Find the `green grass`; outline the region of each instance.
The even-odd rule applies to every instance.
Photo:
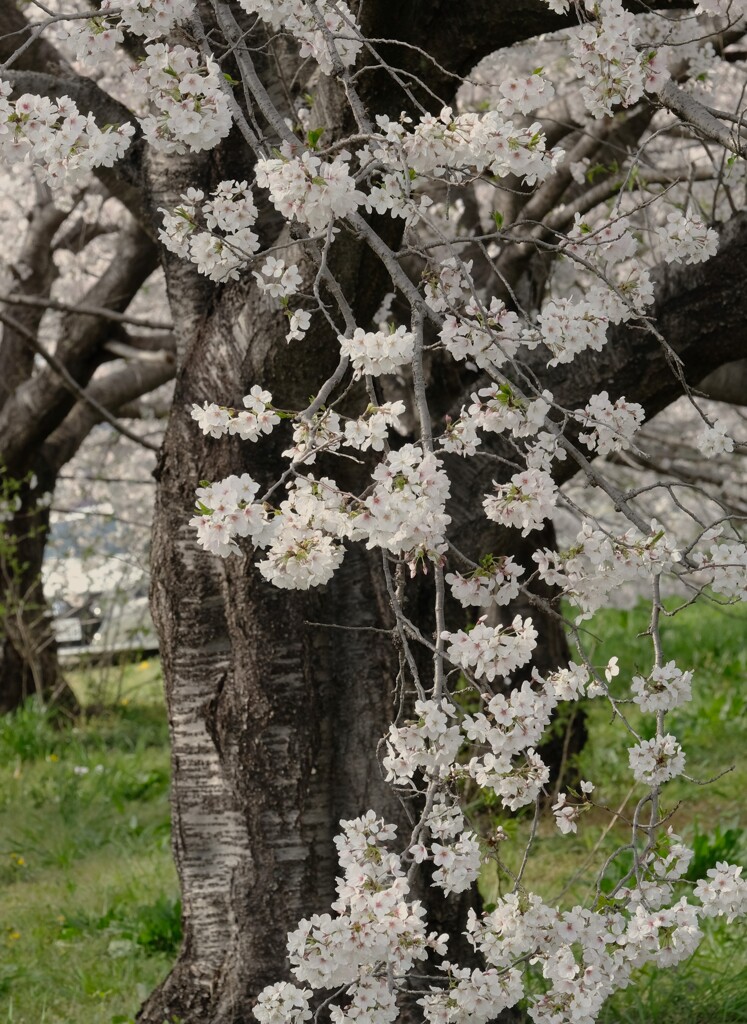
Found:
[[[133,1017],[140,1002],[168,970],[179,944],[180,916],[176,879],[170,852],[168,791],[169,779],[168,735],[157,662],[73,674],[72,681],[81,702],[97,708],[73,726],[59,726],[31,705],[0,723],[0,949],[0,1024],[104,1024]]]

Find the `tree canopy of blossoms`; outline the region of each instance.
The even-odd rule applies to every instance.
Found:
[[[427,110],[402,81],[402,115],[368,109],[360,94],[360,73],[369,64],[397,76],[359,25],[356,7],[337,0],[215,3],[209,32],[191,0],[125,0],[60,22],[70,59],[85,67],[128,42],[140,55],[128,78],[130,121],[99,125],[67,96],[15,95],[12,82],[0,80],[0,160],[29,167],[51,188],[65,186],[125,158],[136,141],[162,161],[211,150],[233,132],[241,137],[249,170],[204,187],[192,186],[159,210],[161,246],[216,285],[257,288],[286,329],[267,344],[303,348],[319,323],[328,331],[336,366],[325,381],[309,380],[307,405],[290,409],[281,386],[248,380],[240,408],[219,395],[190,409],[197,426],[219,446],[234,440],[282,449],[286,470],[267,487],[249,471],[198,482],[192,524],[201,547],[221,558],[251,557],[269,586],[301,591],[329,584],[355,544],[377,553],[390,597],[400,664],[398,714],[381,743],[381,769],[412,812],[408,835],[370,808],[339,824],[337,895],[329,910],[300,921],[287,939],[290,975],[261,991],[254,1013],[260,1024],[307,1021],[323,1006],[334,1024],[394,1022],[411,1003],[429,1024],[483,1024],[523,1000],[536,1024],[587,1024],[644,963],[673,966],[694,952],[706,918],[747,912],[747,887],[737,867],[721,862],[693,887],[684,880],[692,855],[661,809],[668,781],[698,777],[666,716],[689,700],[698,680],[663,649],[660,625],[668,595],[728,602],[747,600],[747,549],[739,517],[710,497],[701,504],[669,483],[622,491],[600,457],[621,461],[639,455],[646,408],[622,394],[616,376],[569,408],[551,383],[613,344],[617,329],[632,328],[661,350],[702,423],[694,444],[711,459],[744,449],[744,439],[706,411],[655,319],[656,265],[701,265],[719,251],[718,221],[745,194],[741,142],[744,59],[722,62],[717,54],[745,32],[742,0],[698,2],[686,12],[634,14],[618,0],[545,0],[550,11],[567,17],[561,32],[542,41],[539,57],[519,48],[506,66],[475,70],[452,104]],[[489,913],[470,912],[461,939],[432,929],[415,880],[424,876],[446,896],[472,890],[498,842],[463,808],[462,794],[476,787],[507,813],[535,809],[528,858],[543,814],[565,835],[583,828],[583,812],[605,803],[593,778],[548,802],[551,774],[540,748],[558,707],[584,698],[603,701],[629,737],[629,767],[637,798],[628,841],[599,871],[632,853],[632,863],[608,895],[562,910],[525,888],[523,866]],[[345,130],[329,138],[312,94],[287,109],[261,82],[240,34],[260,22],[314,68],[313,88],[328,77],[339,81],[347,106]],[[616,657],[599,666],[590,655],[581,624],[627,586],[650,598],[651,663],[630,679],[621,679]],[[544,607],[566,618],[579,659],[543,674],[530,666],[540,640],[533,618],[510,608],[539,579],[556,595]],[[361,321],[332,267],[348,235],[365,240],[390,291],[381,310]],[[468,472],[481,473],[483,531],[497,546],[474,553],[455,531],[460,482]],[[616,116],[634,110],[650,114],[638,145],[601,170],[589,162],[594,131],[615,142]],[[560,548],[537,545],[529,567],[500,547],[507,536],[533,538],[560,512],[573,524]],[[571,466],[587,476],[596,497],[580,509],[556,481]],[[410,619],[405,594],[426,579],[433,600],[429,627]],[[462,400],[437,417],[439,377],[462,374]],[[693,142],[674,159],[659,137],[675,117]],[[544,281],[536,293],[515,288],[531,260]],[[698,92],[700,76],[712,76],[719,103]],[[628,716],[631,704],[648,716],[643,730]],[[455,950],[466,942],[476,956],[466,965]],[[273,237],[266,225],[279,217],[287,230]],[[210,49],[220,32],[225,42],[219,59]]]

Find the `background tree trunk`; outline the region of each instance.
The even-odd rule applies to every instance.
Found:
[[[61,703],[71,711],[75,706],[75,698],[60,672],[49,609],[44,596],[41,572],[49,526],[49,508],[47,503],[38,501],[48,491],[49,475],[42,465],[36,465],[35,487],[30,487],[31,477],[21,483],[6,481],[6,486],[16,499],[19,506],[8,520],[0,524],[0,577],[2,581],[0,604],[2,611],[2,647],[0,651],[0,714],[15,710],[28,698],[34,696],[44,703]]]

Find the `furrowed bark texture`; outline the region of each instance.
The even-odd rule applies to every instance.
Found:
[[[289,359],[284,344],[278,347],[279,317],[254,294],[241,318],[242,329],[218,316],[197,331],[178,388],[159,473],[159,492],[153,558],[153,607],[161,638],[173,743],[174,848],[183,888],[185,940],[176,968],[142,1010],[141,1020],[156,1023],[174,1014],[184,1021],[236,1021],[245,1019],[258,990],[284,973],[286,933],[305,915],[324,911],[333,897],[336,868],[333,840],[338,820],[374,806],[397,818],[401,816],[375,762],[375,738],[391,712],[396,665],[390,638],[366,630],[387,617],[373,557],[351,550],[332,585],[307,595],[270,587],[247,558],[217,559],[198,549],[187,520],[197,480],[246,470],[266,485],[283,469],[278,447],[238,445],[202,437],[188,414],[189,405],[220,396],[233,403],[257,377],[257,362],[271,363],[272,350],[283,354],[284,365],[276,369],[276,395],[290,404],[309,389],[309,381],[320,382],[330,354],[310,349],[307,365]],[[309,622],[350,626],[350,630],[313,625]]]

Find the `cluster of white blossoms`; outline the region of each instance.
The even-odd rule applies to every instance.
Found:
[[[729,453],[734,450],[734,441],[728,432],[728,428],[722,420],[716,419],[712,425],[706,425],[696,439],[696,444],[699,450],[706,458],[710,459],[722,454]]]
[[[414,713],[419,716],[417,721],[408,721],[401,725],[390,724],[386,745],[387,752],[382,761],[387,780],[398,785],[410,785],[416,772],[420,771],[433,778],[445,778],[449,775],[462,742],[462,735],[458,724],[453,724],[457,709],[445,699],[440,701],[432,700],[419,700],[415,702]]]
[[[560,298],[548,301],[538,316],[538,330],[541,342],[552,352],[552,357],[548,362],[549,366],[570,362],[580,353],[587,350],[601,351],[606,341],[608,326],[612,321],[608,308],[603,304],[583,299]]]
[[[296,264],[287,265],[284,260],[269,256],[258,271],[252,271],[259,290],[271,297],[279,300],[289,321],[286,342],[303,340],[310,326],[312,313],[301,308],[291,309],[288,300],[297,293],[302,284],[302,276]]]
[[[446,894],[465,891],[473,886],[479,876],[482,862],[480,847],[473,833],[464,831],[455,842],[448,846],[432,843],[432,860],[437,869],[432,873],[433,884],[438,885]]]
[[[307,989],[302,989],[288,982],[279,982],[265,988],[259,995],[257,1003],[253,1010],[254,1017],[262,1024],[301,1024],[312,1017],[309,1000],[313,993]]]
[[[641,98],[645,90],[657,91],[668,77],[664,57],[647,47],[638,48],[639,24],[632,13],[625,10],[620,0],[585,0],[585,6],[595,17],[571,32],[571,57],[583,85],[581,91],[588,111],[595,117],[611,116],[616,105],[630,106]]]
[[[255,503],[243,494],[233,503],[223,492],[225,482],[196,489],[197,512],[191,523],[197,527],[199,542],[208,550],[223,556],[238,552],[237,538],[248,537],[257,548],[269,548],[265,560],[259,563],[259,570],[278,587],[304,589],[328,582],[344,555],[341,539],[365,540],[369,548],[378,546],[406,558],[414,569],[422,560],[437,558],[445,546],[444,534],[450,520],[444,508],[449,492],[449,481],[437,457],[415,445],[406,445],[397,451],[391,451],[374,472],[375,487],[360,500],[341,493],[332,480],[297,476],[285,499],[275,510]],[[233,433],[255,442],[262,433],[269,433],[280,420],[271,403],[272,395],[255,385],[244,399],[245,411],[208,404],[193,406],[192,415],[204,433],[217,437]],[[315,425],[297,424],[291,457],[310,464],[321,447],[337,449],[343,442],[355,447],[373,447],[376,438],[372,430],[361,439],[360,424],[345,437],[336,414],[323,413]],[[385,407],[372,407],[363,421],[375,420],[374,431],[397,422],[400,411],[396,402]]]
[[[552,807],[552,812],[555,818],[556,825],[561,834],[577,833],[577,820],[583,812],[589,806],[587,798],[582,804],[568,804],[567,799],[567,794],[563,792],[558,795],[556,803]],[[582,780],[579,785],[582,794],[586,798],[594,791],[594,784],[588,781]]]
[[[669,213],[665,224],[657,229],[656,234],[662,248],[663,258],[667,263],[682,262],[689,264],[704,262],[717,254],[719,236],[713,228],[707,227],[701,220],[676,210]]]
[[[684,771],[685,757],[680,744],[673,735],[664,735],[645,740],[629,749],[629,763],[635,780],[654,786],[659,785],[679,775]]]
[[[557,500],[557,488],[549,473],[542,469],[529,468],[521,472],[513,475],[507,484],[494,483],[495,493],[484,498],[483,505],[487,518],[506,526],[520,528],[523,536],[542,527],[546,519],[550,516]]]
[[[403,326],[387,331],[367,332],[358,327],[350,337],[338,336],[341,354],[349,358],[354,371],[354,377],[358,378],[364,374],[375,376],[394,373],[402,366],[412,362],[414,347],[414,335]]]
[[[342,537],[354,535],[354,522],[344,508],[345,500],[331,480],[299,476],[283,502],[276,508],[254,500],[259,487],[247,473],[197,489],[197,511],[191,522],[197,529],[198,542],[207,550],[224,557],[239,552],[237,538],[249,538],[256,549],[266,549],[265,556],[258,564],[259,572],[278,588],[307,589],[327,583],[343,560],[345,550],[340,542]]]
[[[574,224],[561,248],[565,254],[580,256],[607,273],[615,269],[615,265],[628,260],[635,255],[639,247],[633,232],[633,226],[629,217],[619,215],[591,227],[577,212],[574,217]]]
[[[447,314],[444,318],[439,337],[446,350],[458,361],[468,360],[478,367],[489,371],[497,369],[515,356],[520,345],[525,344],[530,348],[534,342],[533,336],[524,330],[517,314],[508,310],[502,301],[493,296],[486,311],[471,299],[459,315]]]
[[[423,1015],[430,1024],[457,1024],[468,1019],[471,1024],[483,1024],[494,1019],[502,1010],[515,1005],[524,994],[520,970],[513,969],[506,971],[490,968],[486,970],[463,968],[446,961],[439,966],[444,975],[444,987],[431,986],[431,992],[417,1000],[423,1010]]]
[[[325,161],[307,149],[299,156],[291,155],[285,143],[278,157],[257,160],[255,181],[259,187],[268,189],[273,205],[286,220],[295,220],[307,225],[313,233],[324,231],[335,219],[353,214],[365,201],[365,195],[357,189],[355,180],[350,171],[350,154],[344,150],[331,161]]]
[[[390,428],[394,428],[398,432],[403,432],[401,425],[401,418],[405,413],[405,405],[401,400],[376,406],[369,405],[363,415],[354,420],[348,420],[344,426],[344,444],[360,451],[383,451],[386,445]]]
[[[565,598],[580,611],[579,621],[590,617],[593,612],[608,603],[609,595],[626,583],[659,575],[681,561],[682,554],[670,541],[665,530],[655,520],[651,522],[650,534],[644,535],[633,526],[622,535],[613,536],[596,527],[592,521],[585,519],[571,549],[565,553],[545,549],[534,553],[533,559],[537,564],[540,576],[548,585],[560,587]]]
[[[287,265],[283,259],[277,259],[269,256],[258,271],[252,272],[260,290],[274,298],[283,300],[289,298],[298,291],[302,283],[302,278],[297,266],[293,264]]]
[[[629,402],[623,397],[618,398],[614,404],[610,402],[608,392],[604,391],[592,396],[583,410],[577,410],[575,416],[585,428],[591,428],[589,433],[580,433],[580,439],[591,451],[595,451],[599,456],[622,450],[629,447],[636,432],[643,422],[645,415],[643,408],[639,404]]]
[[[455,633],[444,631],[441,637],[449,642],[446,652],[448,660],[473,674],[477,679],[484,678],[491,681],[498,677],[507,677],[528,662],[536,645],[537,633],[530,618],[515,617],[510,626],[488,626],[483,615],[468,633],[462,630]]]
[[[335,60],[339,58],[340,66],[345,67],[353,65],[364,44],[359,35],[355,18],[345,0],[315,0],[313,5],[302,0],[239,0],[240,6],[249,14],[257,15],[274,29],[288,32],[301,42],[300,58],[312,57],[323,73],[329,75],[335,71]],[[315,7],[318,18],[314,14]]]
[[[553,688],[547,683],[535,676],[531,681],[526,681],[510,690],[507,697],[501,693],[493,696],[488,700],[484,710],[472,715],[465,715],[463,729],[469,739],[483,745],[489,745],[496,756],[512,756],[537,743],[550,719],[550,715],[557,703]],[[525,625],[531,624],[531,620],[526,620]],[[517,637],[523,639],[517,629]]]
[[[701,901],[706,916],[726,916],[728,923],[736,917],[747,915],[747,880],[741,878],[742,866],[731,865],[726,862],[718,862],[716,867],[708,870],[706,879],[701,879],[695,887],[694,894]]]
[[[455,113],[451,107],[444,107],[437,116],[426,114],[410,129],[411,119],[404,115],[396,122],[385,115],[376,115],[379,138],[370,147],[372,158],[389,166],[411,169],[414,174],[449,178],[455,180],[486,171],[497,178],[513,174],[522,178],[525,184],[532,185],[547,178],[563,155],[561,151],[547,152],[544,130],[538,121],[526,126],[515,124],[498,111]]]
[[[238,182],[230,180],[221,182],[207,200],[201,190],[189,189],[181,197],[181,204],[171,211],[159,209],[163,216],[162,226],[159,230],[159,240],[172,252],[195,263],[199,272],[217,282],[231,279],[238,280],[240,271],[245,268],[250,257],[259,247],[259,238],[251,229],[257,217],[257,209],[246,181]],[[206,230],[200,230],[201,220]],[[198,220],[198,208],[201,216]]]
[[[500,105],[501,112],[506,116],[510,116],[515,113],[527,114],[552,101],[555,95],[555,90],[551,82],[542,74],[541,70],[537,70],[533,74],[519,78],[506,78],[499,84],[499,91],[503,99]]]
[[[498,433],[509,430],[514,438],[529,436],[538,433],[544,425],[553,400],[552,394],[545,389],[540,397],[530,401],[520,397],[508,381],[500,384],[493,384],[471,395],[472,404],[468,408],[468,415],[477,427],[486,431]]]
[[[186,21],[194,12],[194,0],[102,0],[95,17],[87,19],[78,18],[64,24],[61,35],[69,40],[75,51],[76,59],[85,65],[100,65],[103,55],[114,51],[117,45],[124,41],[124,30],[151,40],[165,36],[173,27]]]
[[[480,617],[472,628],[445,628],[442,574],[449,552],[450,455],[491,457],[489,434],[503,434],[515,460],[482,503],[486,519],[528,535],[551,519],[558,499],[551,462],[563,457],[561,426],[571,425],[594,456],[628,448],[644,416],[640,406],[602,391],[579,410],[565,410],[519,362],[523,350],[545,344],[552,367],[605,344],[608,328],[641,315],[653,299],[653,280],[638,255],[640,222],[624,195],[613,213],[580,215],[554,248],[561,268],[541,309],[511,309],[473,274],[471,240],[442,215],[444,193],[461,203],[459,185],[475,183],[478,202],[498,185],[520,192],[549,180],[563,156],[528,115],[551,102],[555,87],[541,70],[501,82],[494,109],[374,117],[370,133],[362,117],[347,150],[315,151],[322,130],[300,115],[309,142],[262,139],[254,182],[224,180],[210,195],[189,188],[174,209],[162,210],[161,243],[215,282],[246,279],[288,318],[287,341],[301,340],[309,328],[311,295],[292,302],[303,286],[336,262],[315,265],[306,230],[334,247],[340,219],[362,235],[361,211],[405,220],[405,248],[379,251],[400,298],[433,321],[434,348],[480,373],[448,416],[435,454],[422,404],[397,400],[415,350],[414,330],[384,312],[370,324],[338,336],[344,372],[286,427],[270,393],[256,384],[238,408],[205,402],[190,413],[205,435],[256,442],[280,428],[288,470],[265,491],[248,472],[199,486],[193,524],[202,547],[223,558],[254,548],[258,573],[276,587],[303,590],[328,584],[353,542],[377,549],[391,573],[404,709],[385,737],[384,772],[415,812],[414,826],[395,853],[396,830],[373,812],[343,823],[336,842],[341,870],[332,911],[301,922],[288,938],[292,982],[273,984],[260,994],[254,1013],[260,1024],[305,1024],[324,1003],[334,1024],[391,1024],[402,1012],[399,993],[413,990],[428,1024],[485,1024],[523,998],[536,1024],[591,1024],[606,998],[646,962],[668,967],[691,954],[700,937],[699,918],[747,913],[747,887],[738,868],[721,862],[683,896],[691,853],[675,836],[643,823],[632,841],[634,865],[597,908],[554,909],[522,887],[521,874],[488,914],[468,916],[467,937],[484,962],[474,970],[448,960],[447,936],[427,931],[425,909],[410,891],[417,864],[429,864],[429,881],[445,893],[462,893],[476,883],[487,852],[458,802],[465,787],[483,789],[509,812],[535,804],[565,834],[574,833],[595,789],[589,780],[543,809],[551,772],[538,752],[560,701],[607,697],[617,713],[629,700],[658,719],[654,738],[636,738],[628,756],[635,781],[656,788],[685,772],[685,753],[660,719],[690,698],[692,673],[658,657],[650,671],[633,676],[628,697],[612,696],[617,657],[602,667],[573,663],[541,676],[530,666],[539,638],[533,620],[510,612],[504,626]],[[492,611],[514,602],[527,575],[558,589],[584,619],[606,603],[620,586],[675,573],[728,599],[747,598],[747,546],[710,530],[682,556],[660,523],[620,532],[586,520],[569,551],[537,551],[533,575],[506,555],[486,556],[468,572],[444,575],[455,602]],[[140,95],[144,140],[163,155],[205,152],[227,137],[231,127],[229,84],[214,58],[183,46],[149,43],[131,81]],[[621,0],[572,0],[582,24],[565,35],[587,108],[599,118],[638,101],[665,79],[664,48],[639,37],[642,21],[624,10]],[[135,130],[131,125],[100,129],[67,98],[11,97],[10,84],[0,84],[0,151],[7,162],[32,161],[52,185],[121,159]],[[339,78],[352,101],[358,77],[347,75],[365,46],[345,0],[238,0],[243,12],[300,43],[300,56]],[[67,33],[83,63],[100,62],[132,33],[152,41],[191,16],[195,0],[103,0],[95,16],[70,21]],[[653,211],[647,241],[668,262],[698,263],[716,253],[717,234],[692,214]],[[258,262],[256,189],[264,189],[283,219],[297,222],[298,265],[266,252]],[[436,576],[435,630],[408,619],[404,565]],[[422,280],[403,282],[400,259],[422,226],[429,241]],[[734,441],[718,419],[696,442],[708,457],[733,450]],[[351,494],[330,476],[308,472],[317,459],[326,473],[334,458],[346,458],[359,490]],[[698,0],[696,14],[743,15],[747,0]],[[331,286],[316,314],[340,325],[353,322]],[[492,260],[513,238],[496,211],[496,231],[478,242]],[[421,641],[436,665],[432,682],[407,646]],[[591,183],[593,167],[579,160],[571,170],[584,190]],[[423,414],[420,443],[410,443],[412,411]],[[568,289],[560,284],[574,262],[583,268]],[[571,0],[546,0],[552,11],[568,12]],[[699,56],[683,49],[692,76]],[[524,971],[543,976],[524,988]],[[518,369],[521,385],[503,378]]]
[[[387,990],[386,971],[382,977],[374,968],[381,963],[398,975],[406,973],[416,961],[424,960],[431,948],[441,947],[443,940],[435,934],[425,935],[424,910],[418,901],[409,901],[409,886],[398,856],[386,848],[395,838],[396,829],[369,811],[360,818],[341,822],[342,832],[335,840],[342,874],[337,883],[338,898],[332,906],[337,916],[322,914],[300,922],[298,928],[289,934],[288,947],[292,973],[299,981],[317,988],[348,986],[347,993],[354,1005],[362,982],[368,977],[373,985],[360,992],[361,1011],[367,1000],[382,998],[395,1014],[381,1017],[381,1007],[374,1019],[392,1021],[398,1010]]]
[[[211,56],[205,56],[193,49],[179,45],[169,46],[163,42],[145,46],[146,57],[132,73],[131,82],[149,112],[139,119],[146,140],[156,149],[165,153],[199,152],[213,148],[229,133],[232,122],[228,99],[221,84],[222,74],[219,65]]]
[[[273,409],[271,393],[263,390],[258,385],[254,385],[249,394],[243,398],[244,410],[238,410],[205,402],[202,407],[194,403],[190,416],[195,420],[206,435],[217,438],[226,434],[237,435],[244,440],[256,441],[264,434],[269,434],[275,425],[280,422],[280,418]]]
[[[415,192],[410,175],[405,171],[399,169],[395,171],[388,171],[371,179],[365,201],[366,212],[382,214],[388,214],[393,217],[402,219],[409,225],[421,219],[434,202],[427,194]]]
[[[12,85],[0,78],[0,158],[9,165],[25,161],[33,163],[46,183],[53,187],[78,180],[97,167],[110,167],[124,155],[135,132],[130,123],[100,129],[92,114],[81,114],[76,104],[68,96],[62,96],[53,101],[43,96],[26,93],[11,101]]]
[[[653,911],[640,905],[627,912],[616,905],[599,914],[578,905],[567,911],[549,907],[536,894],[510,893],[500,898],[495,909],[479,918],[470,910],[467,932],[469,939],[491,967],[506,971],[529,954],[541,967],[543,976],[550,984],[546,992],[531,997],[528,1009],[530,1018],[538,1024],[592,1024],[605,999],[615,990],[628,984],[633,970],[649,961],[661,966],[676,963],[690,955],[702,936],[698,926],[698,909],[681,899],[669,907]]]
[[[693,554],[692,559],[699,572],[707,581],[715,593],[730,599],[747,600],[747,546],[741,541],[725,541],[711,546],[708,553],[698,551]]]
[[[260,487],[248,473],[232,475],[220,481],[198,488],[196,492],[196,513],[189,523],[196,528],[197,540],[204,549],[221,557],[240,552],[235,538],[254,535],[267,526],[262,508],[252,502]]]
[[[406,444],[396,451],[390,451],[372,474],[375,485],[372,494],[363,502],[364,510],[357,520],[358,529],[364,531],[368,538],[367,547],[379,546],[395,554],[405,555],[413,568],[418,560],[428,557],[434,558],[446,548],[445,531],[452,518],[445,512],[445,504],[450,492],[450,482],[440,460],[432,453],[424,450],[418,445]]]
[[[691,688],[692,672],[680,670],[672,660],[664,665],[654,667],[649,677],[634,676],[630,687],[635,695],[633,699],[644,712],[665,712],[670,711],[691,699]]]
[[[450,585],[453,597],[464,607],[474,606],[486,607],[507,605],[519,595],[519,578],[525,571],[523,567],[517,564],[511,556],[494,557],[488,556],[481,561],[480,567],[466,576],[458,573],[445,574],[445,582]]]
[[[450,256],[431,269],[430,273],[424,279],[424,298],[427,305],[436,312],[454,311],[463,306],[473,295],[471,276],[473,261],[462,261]]]

